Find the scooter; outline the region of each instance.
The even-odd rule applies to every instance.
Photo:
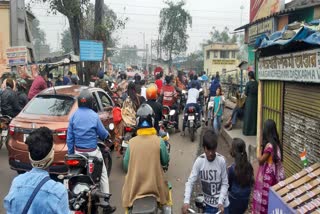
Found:
[[[95,213],[99,213],[99,207],[101,207],[103,211],[102,213],[106,214],[110,213],[109,202],[111,194],[105,194],[100,191],[100,180],[102,172],[103,162],[101,162],[106,160],[104,155],[104,160],[96,157],[90,156],[86,153],[81,154],[65,155],[65,163],[69,168],[67,176],[60,175],[59,179],[63,179],[64,185],[68,189],[69,195],[69,206],[71,211],[75,211],[80,214]],[[105,163],[108,171],[108,167],[109,163]],[[109,154],[110,159],[107,160],[111,160],[110,152]],[[104,154],[103,150],[100,151]]]
[[[0,118],[0,134],[1,132],[0,141],[0,149],[2,148],[3,144],[5,144],[7,142],[8,138],[9,125],[12,119],[10,116],[6,115],[1,115]]]

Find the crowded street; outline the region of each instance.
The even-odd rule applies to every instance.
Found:
[[[179,213],[183,202],[183,197],[186,180],[190,173],[194,159],[195,159],[199,148],[199,136],[201,131],[199,130],[196,142],[191,142],[184,137],[177,134],[171,136],[172,147],[171,154],[171,164],[166,174],[167,179],[172,182],[173,188],[173,213]],[[121,197],[122,187],[124,182],[125,174],[121,167],[122,159],[117,158],[115,153],[112,154],[113,164],[110,179],[110,187],[112,194],[111,200],[116,207],[117,205],[117,213],[124,213],[124,211],[121,207]],[[7,152],[5,148],[0,149],[0,172],[1,180],[0,197],[2,201],[9,190],[12,180],[18,174],[9,168],[7,157]],[[229,153],[229,147],[225,141],[221,139],[218,146],[218,152],[224,155],[227,159],[229,164],[231,160]],[[4,207],[0,206],[0,214],[5,213]]]
[[[259,214],[320,214],[320,0],[133,0],[0,0],[0,214]]]

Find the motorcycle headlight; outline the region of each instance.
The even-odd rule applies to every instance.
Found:
[[[72,191],[75,195],[81,194],[80,193],[85,191],[89,191],[90,189],[89,185],[84,183],[79,183],[75,185]]]
[[[114,126],[115,128],[114,123],[110,123],[109,126],[109,130],[112,130],[110,131],[114,130]]]

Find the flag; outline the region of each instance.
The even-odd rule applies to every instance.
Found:
[[[308,161],[306,157],[307,153],[305,149],[304,150],[301,154],[300,152],[300,158],[305,168],[308,164]]]

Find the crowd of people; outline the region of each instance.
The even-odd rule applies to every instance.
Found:
[[[122,140],[125,125],[135,127],[136,135],[131,139],[124,155],[123,164],[124,168],[127,172],[122,192],[122,205],[127,208],[132,206],[135,199],[146,196],[151,192],[155,194],[158,202],[164,206],[172,205],[170,194],[170,185],[165,178],[163,167],[168,166],[170,158],[164,141],[158,136],[160,131],[159,122],[162,117],[162,107],[167,106],[178,111],[180,107],[176,101],[180,93],[184,90],[188,90],[186,106],[195,106],[200,117],[203,110],[197,103],[199,96],[199,89],[203,89],[206,102],[206,112],[203,120],[212,120],[213,129],[205,132],[202,137],[202,146],[205,152],[196,159],[185,187],[184,202],[181,213],[188,213],[193,185],[199,177],[206,205],[204,213],[244,213],[247,209],[253,191],[252,213],[267,213],[269,188],[285,178],[282,163],[282,149],[274,120],[265,121],[263,133],[263,142],[258,150],[259,169],[255,180],[253,168],[248,159],[245,142],[239,138],[233,139],[230,154],[235,160],[228,168],[225,159],[221,154],[217,153],[218,139],[222,123],[222,118],[225,102],[218,72],[210,84],[204,71],[200,78],[193,73],[187,75],[181,71],[176,75],[164,75],[162,71],[155,75],[155,83],[149,84],[137,73],[132,81],[128,81],[125,71],[120,73],[117,83],[117,87],[113,88],[105,81],[105,73],[101,70],[97,75],[95,86],[103,89],[114,99],[116,106],[113,111],[115,123],[115,148],[120,156],[120,144]],[[35,213],[39,209],[47,210],[47,213],[68,213],[67,191],[60,183],[49,180],[46,169],[51,163],[54,157],[52,132],[46,128],[42,127],[33,131],[26,140],[29,151],[29,156],[33,169],[29,172],[19,176],[14,179],[10,190],[4,201],[4,205],[8,213],[21,213],[30,210]],[[68,154],[86,153],[101,158],[102,154],[97,145],[97,135],[103,141],[110,135],[101,122],[97,113],[92,110],[93,104],[92,94],[85,88],[78,97],[78,109],[70,118],[67,135]],[[14,94],[16,87],[21,94],[25,90],[23,83],[8,78],[5,82],[1,94],[1,106],[2,112],[14,117],[23,107],[26,103],[42,90],[50,86],[47,80],[47,76],[39,74],[34,80],[27,96],[21,95],[21,101],[16,99]],[[227,122],[226,127],[230,130],[242,113],[246,118],[246,112],[254,110],[250,103],[243,108],[239,102]],[[254,75],[249,73],[250,81],[247,85],[245,92],[248,103],[255,102],[257,85],[254,79]],[[106,167],[104,163],[100,184],[102,193],[109,193],[109,182]],[[39,184],[44,185],[38,194],[51,199],[44,201],[37,199],[31,205],[27,203],[29,197],[33,199],[33,191],[38,188]],[[78,80],[69,73],[64,78],[59,77],[55,84],[78,84]],[[244,122],[244,132],[252,134],[253,126],[249,117]],[[175,133],[180,132],[178,114],[174,117],[175,123]],[[109,213],[116,211],[115,207],[108,205]],[[242,96],[238,94],[238,101]],[[10,104],[10,109],[6,108]]]

